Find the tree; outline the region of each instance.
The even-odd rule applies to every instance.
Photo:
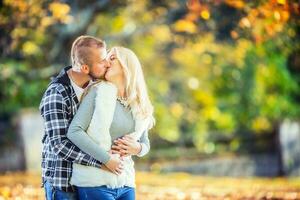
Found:
[[[296,1],[274,0],[251,1],[233,0],[220,1],[180,0],[148,1],[144,0],[134,1],[65,1],[65,3],[36,1],[28,2],[7,0],[3,2],[0,25],[5,31],[0,40],[1,60],[0,70],[2,75],[0,81],[5,89],[0,92],[2,106],[0,113],[9,112],[24,106],[37,106],[51,75],[55,74],[63,65],[69,64],[69,52],[72,41],[79,35],[84,34],[94,35],[106,40],[110,47],[114,45],[123,45],[132,49],[137,53],[143,65],[151,97],[154,103],[157,122],[152,138],[160,144],[188,146],[195,146],[202,152],[211,153],[226,150],[263,150],[272,149],[274,144],[267,140],[273,136],[278,123],[284,118],[298,119],[299,115],[299,51],[299,5]],[[29,8],[33,12],[26,12]]]

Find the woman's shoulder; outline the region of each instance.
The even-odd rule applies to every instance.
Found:
[[[108,89],[117,90],[117,88],[114,84],[107,81],[100,81],[98,82],[93,84],[91,87],[97,89]]]
[[[91,90],[95,92],[97,94],[101,93],[101,94],[105,93],[106,94],[117,94],[117,87],[113,84],[109,82],[105,81],[101,81],[96,83],[91,86]]]

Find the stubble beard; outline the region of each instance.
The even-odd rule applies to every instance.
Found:
[[[105,76],[106,72],[103,74],[99,76],[94,75],[94,73],[90,71],[88,74],[92,81],[93,79],[93,81],[100,80],[105,80]]]

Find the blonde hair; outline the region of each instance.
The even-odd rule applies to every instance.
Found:
[[[116,57],[120,63],[124,71],[126,81],[125,86],[127,96],[127,100],[128,104],[131,109],[132,113],[135,118],[143,119],[147,119],[149,123],[147,128],[150,129],[155,125],[155,119],[153,115],[154,109],[149,97],[141,65],[138,58],[134,52],[127,48],[121,47],[113,47],[110,51],[115,51]],[[93,83],[87,88],[82,96],[81,100],[88,92],[92,86],[104,80],[100,80]]]
[[[145,119],[146,117],[149,121],[149,129],[153,127],[155,123],[155,120],[153,116],[154,109],[149,97],[147,90],[147,88],[142,69],[142,67],[138,58],[135,53],[131,50],[127,48],[121,47],[113,47],[111,50],[116,52],[116,57],[119,61],[124,71],[126,81],[125,86],[127,97],[128,104],[131,108],[133,115],[137,118]]]
[[[91,66],[92,62],[92,56],[91,52],[92,48],[106,48],[106,46],[105,42],[100,39],[90,36],[84,35],[76,38],[72,45],[71,52],[71,64],[74,70],[79,71],[81,66],[81,65],[85,64],[89,66]]]

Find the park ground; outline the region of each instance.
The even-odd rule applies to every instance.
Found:
[[[281,200],[279,199],[293,200],[300,199],[300,178],[240,178],[218,177],[208,177],[192,175],[184,173],[177,173],[163,174],[147,172],[138,172],[136,176],[137,190],[137,200],[199,200],[197,199],[205,200],[209,199],[218,200],[242,199],[253,200],[260,199]],[[31,173],[8,173],[0,175],[0,200],[8,199],[23,200],[44,199],[44,192],[42,188],[40,188],[40,175]]]

